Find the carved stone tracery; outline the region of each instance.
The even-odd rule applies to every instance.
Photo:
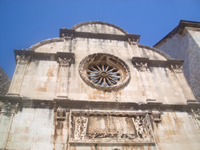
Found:
[[[89,85],[98,89],[105,90],[111,90],[118,89],[127,84],[130,79],[130,74],[129,67],[120,59],[119,58],[109,54],[101,53],[96,53],[86,57],[86,58],[82,60],[79,66],[79,72],[82,79]]]

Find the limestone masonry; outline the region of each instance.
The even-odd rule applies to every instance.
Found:
[[[44,150],[122,150],[166,150],[170,149],[179,150],[199,150],[200,146],[200,104],[196,99],[186,80],[182,70],[184,61],[173,59],[159,49],[139,44],[140,35],[130,34],[121,28],[115,25],[103,22],[95,21],[79,23],[70,29],[64,28],[60,30],[60,37],[42,41],[32,46],[26,50],[15,50],[16,64],[16,68],[8,91],[6,95],[0,97],[0,149],[25,150]]]
[[[155,45],[154,47],[158,48],[162,51],[169,55],[171,57],[176,59],[180,59],[184,60],[183,69],[184,74],[188,82],[188,83],[192,90],[197,100],[200,101],[200,22],[196,22],[188,21],[181,20],[178,26],[172,31],[164,38]]]

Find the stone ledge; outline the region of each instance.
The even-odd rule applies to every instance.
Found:
[[[87,38],[102,39],[117,40],[124,41],[128,41],[128,39],[132,39],[130,40],[134,42],[139,42],[140,36],[141,35],[129,34],[124,35],[106,34],[99,33],[83,32],[78,32],[74,30],[65,28],[64,29],[60,29],[60,38],[71,37],[75,38],[76,37]]]
[[[52,108],[52,109],[57,106],[62,106],[63,108],[70,109],[89,109],[98,110],[96,109],[108,110],[112,109],[119,110],[142,110],[140,111],[152,109],[161,110],[167,110],[186,111],[190,111],[191,108],[200,108],[200,103],[196,103],[180,104],[165,104],[161,102],[148,102],[144,103],[130,102],[122,102],[102,101],[96,101],[76,100],[56,98],[52,100],[32,99],[22,97],[4,96],[0,96],[0,101],[6,103],[6,102],[15,103],[19,103],[19,106],[24,107],[43,108]]]
[[[73,63],[75,59],[75,55],[74,53],[66,52],[49,53],[38,53],[33,51],[27,50],[14,50],[15,55],[15,59],[17,55],[23,55],[23,53],[26,57],[31,56],[31,59],[41,60],[45,60],[56,61],[58,60],[58,57],[63,58],[68,58],[66,59],[71,58]]]

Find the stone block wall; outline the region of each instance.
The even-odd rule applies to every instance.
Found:
[[[180,59],[184,60],[183,68],[184,74],[186,78],[188,83],[192,90],[196,99],[200,101],[200,33],[199,29],[196,28],[186,27],[181,35],[177,33],[166,41],[166,42],[156,47],[170,56],[175,59]]]
[[[5,72],[1,66],[0,69],[0,96],[3,95],[5,95],[7,93],[11,80],[7,74]]]
[[[140,132],[136,125],[137,119],[133,120],[134,124],[130,124],[130,117],[125,116],[130,115],[133,111],[129,112],[125,111],[112,111],[113,114],[123,112],[124,116],[105,117],[102,122],[101,116],[90,116],[90,121],[87,125],[87,128],[83,127],[84,122],[80,122],[80,118],[85,119],[85,116],[79,117],[80,116],[73,117],[75,120],[70,119],[72,115],[71,111],[66,111],[64,117],[65,118],[58,118],[58,114],[52,108],[23,108],[16,112],[8,113],[4,107],[0,116],[0,149],[8,149],[23,150],[27,149],[34,150],[38,149],[59,150],[65,149],[70,150],[81,150],[85,149],[90,150],[98,149],[105,150],[124,150],[128,149],[147,150],[167,150],[173,147],[174,149],[181,150],[186,150],[190,149],[194,150],[198,150],[200,146],[199,123],[196,124],[194,116],[190,112],[182,111],[169,111],[163,110],[161,114],[160,121],[155,121],[154,117],[150,115],[152,119],[151,125],[152,129],[151,135],[153,136],[153,141],[150,143],[144,141],[145,138],[138,136],[144,132]],[[127,133],[129,136],[130,127],[132,126],[131,130],[137,130],[133,133],[137,134],[137,138],[128,137],[111,137],[113,138],[104,137],[100,134],[88,139],[88,137],[83,137],[82,134],[83,134],[82,130],[75,130],[77,129],[90,130],[95,132],[102,131],[113,128],[114,123],[118,130],[107,131],[109,137],[109,133]],[[91,122],[91,117],[94,120],[100,118],[100,120],[96,120],[101,123],[95,126]],[[78,136],[74,140],[70,139],[73,133]],[[102,111],[100,112],[106,113],[106,111],[96,110],[95,112]],[[109,122],[110,122],[109,127],[104,125]],[[121,142],[122,140],[126,140],[126,144]],[[125,123],[119,123],[124,119]],[[104,142],[95,143],[99,140]],[[81,126],[76,125],[77,121]],[[146,113],[145,111],[139,113]],[[74,124],[69,123],[74,122]],[[130,142],[131,139],[133,143]]]

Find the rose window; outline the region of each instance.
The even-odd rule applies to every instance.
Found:
[[[120,59],[119,58],[109,54],[97,53],[98,54],[94,54],[90,55],[81,61],[79,68],[79,72],[82,79],[89,85],[98,89],[105,90],[114,90],[120,88],[126,84],[127,84],[130,78],[130,74],[128,66]]]
[[[119,82],[121,77],[120,72],[117,68],[110,66],[102,64],[98,65],[96,65],[90,66],[92,67],[88,69],[87,74],[88,72],[88,77],[91,81],[92,82],[95,84],[99,85],[103,87],[106,87],[115,85]]]

